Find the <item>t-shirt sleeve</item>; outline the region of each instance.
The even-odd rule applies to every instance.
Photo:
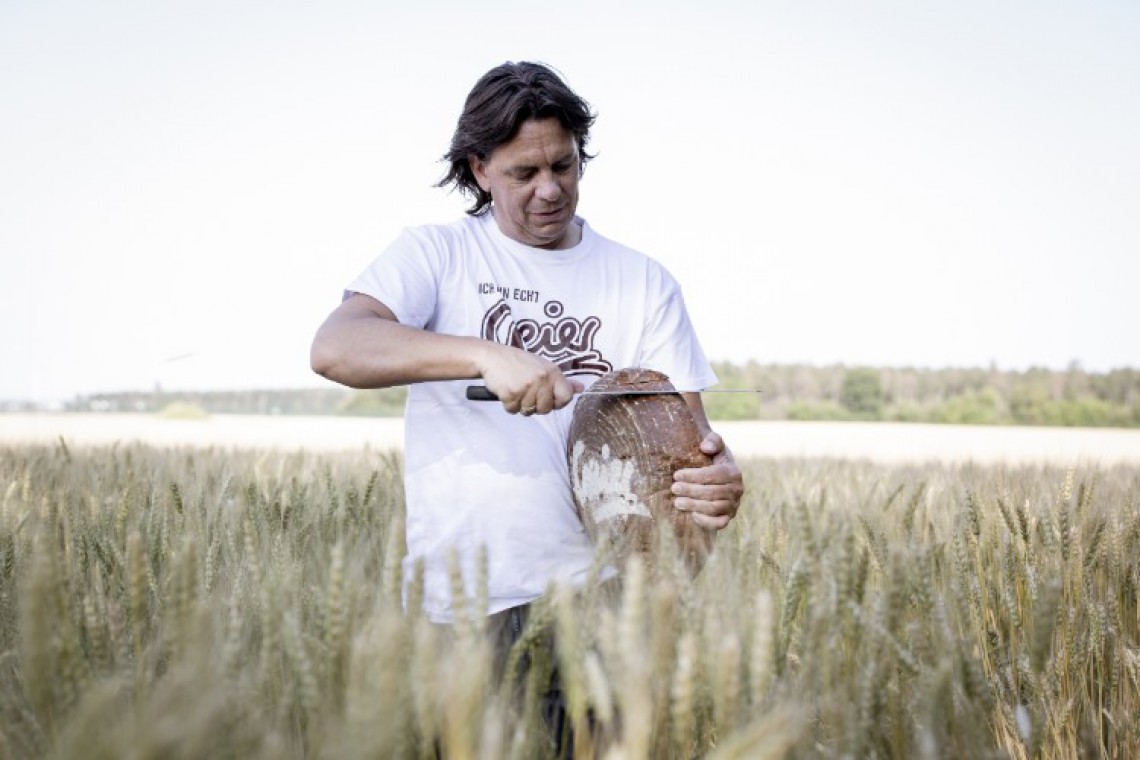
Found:
[[[422,328],[427,327],[436,312],[439,290],[439,273],[442,265],[439,247],[430,235],[421,230],[408,229],[393,242],[347,286],[346,293],[360,293],[378,300],[390,309],[401,324]]]
[[[659,304],[649,315],[645,328],[639,365],[660,371],[668,375],[674,387],[684,391],[701,390],[715,384],[718,379],[704,353],[691,322],[679,284],[667,271],[659,270]]]

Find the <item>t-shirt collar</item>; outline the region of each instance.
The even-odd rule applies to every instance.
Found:
[[[495,221],[492,212],[489,210],[478,218],[486,227],[490,236],[502,246],[517,255],[532,259],[539,258],[543,261],[551,263],[574,262],[585,256],[594,247],[595,234],[584,218],[575,214],[574,221],[580,224],[582,233],[581,240],[573,247],[566,249],[546,249],[525,245],[505,235]]]

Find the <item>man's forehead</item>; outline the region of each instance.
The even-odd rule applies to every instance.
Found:
[[[557,163],[567,161],[577,161],[578,152],[576,144],[572,143],[567,146],[559,146],[553,150],[548,146],[534,146],[512,151],[504,151],[500,154],[504,163],[514,167],[542,165],[548,163]]]
[[[555,162],[566,159],[576,159],[578,154],[578,145],[571,132],[555,119],[539,120],[532,119],[523,123],[514,137],[494,150],[512,163],[531,161],[539,162],[549,160]]]

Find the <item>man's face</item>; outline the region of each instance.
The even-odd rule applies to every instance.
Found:
[[[479,186],[493,197],[492,213],[501,231],[510,238],[529,246],[550,249],[570,248],[579,241],[578,228],[572,224],[578,200],[579,152],[573,135],[555,118],[525,120],[514,139],[496,148],[485,160],[470,155],[469,162]]]

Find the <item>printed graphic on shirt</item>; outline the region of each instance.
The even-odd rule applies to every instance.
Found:
[[[541,323],[532,319],[514,319],[505,295],[485,313],[482,322],[481,335],[484,339],[520,348],[548,359],[557,365],[565,375],[602,375],[612,370],[612,366],[594,346],[595,338],[602,324],[601,318],[590,316],[580,320],[574,317],[564,315],[564,306],[557,300],[545,302],[543,309],[547,321]],[[515,288],[515,292],[528,297],[517,300],[537,300],[537,291],[521,291]]]

